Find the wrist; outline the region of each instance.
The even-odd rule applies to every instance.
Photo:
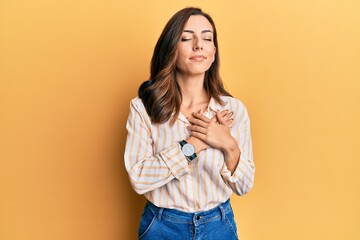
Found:
[[[226,156],[230,156],[239,155],[240,151],[239,147],[235,139],[231,139],[233,140],[229,143],[225,144],[225,145],[221,150],[224,154]]]
[[[236,146],[234,145],[229,146],[224,152],[223,150],[224,155],[224,159],[228,169],[230,170],[231,174],[233,174],[240,160],[240,156],[241,154],[239,146],[238,146],[236,142]]]
[[[195,153],[197,154],[201,151],[206,149],[205,144],[202,143],[202,141],[192,136],[191,136],[187,139],[186,140],[187,142],[193,145],[195,149]]]

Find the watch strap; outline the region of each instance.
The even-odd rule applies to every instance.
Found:
[[[186,144],[187,144],[187,141],[183,140],[179,142],[181,143],[180,144],[181,148]]]
[[[193,155],[186,157],[189,161],[191,161],[197,157],[196,153],[193,154]]]

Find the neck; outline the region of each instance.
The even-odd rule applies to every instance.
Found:
[[[208,102],[208,96],[204,88],[204,74],[190,76],[186,76],[177,73],[176,77],[176,81],[177,81],[181,89],[182,97],[182,105],[188,106],[195,105],[206,102]]]

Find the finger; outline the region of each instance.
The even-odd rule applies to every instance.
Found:
[[[197,138],[201,140],[207,144],[208,144],[206,140],[206,135],[198,132],[191,132],[190,135]]]
[[[234,120],[231,119],[226,122],[226,126],[229,126],[227,127],[232,128]]]
[[[233,112],[231,111],[227,113],[226,116],[228,118],[234,117],[233,116]]]
[[[189,123],[193,125],[197,125],[203,127],[207,127],[208,123],[200,119],[198,119],[194,117],[195,118],[190,118],[188,119]]]
[[[191,125],[193,125],[191,122],[193,118],[186,117],[186,118]]]
[[[229,124],[233,123],[234,119],[229,119],[225,122],[228,124]]]
[[[228,110],[226,109],[224,110],[222,110],[221,113],[224,118],[228,113]],[[216,116],[216,115],[210,119],[212,123],[213,122],[214,123],[218,122]]]
[[[225,117],[228,113],[229,112],[226,108],[225,110],[223,110],[220,112],[222,117]]]
[[[192,115],[197,119],[199,119],[207,123],[209,123],[212,121],[204,115],[199,113],[193,113]]]
[[[216,116],[213,117],[209,120],[213,123],[216,123],[217,121],[217,120]]]
[[[187,129],[191,132],[196,132],[204,134],[206,133],[206,129],[202,127],[194,125],[192,126],[188,126]]]
[[[225,119],[221,116],[221,112],[217,111],[216,115],[217,119],[221,125],[222,124],[225,125],[226,123]]]
[[[224,121],[227,121],[232,118],[233,120],[233,112],[229,112],[224,116],[223,117]]]

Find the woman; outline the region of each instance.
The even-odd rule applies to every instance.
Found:
[[[254,177],[254,167],[250,131],[250,121],[245,107],[239,100],[235,99],[224,89],[219,73],[219,52],[215,25],[211,17],[197,8],[185,8],[176,13],[168,22],[156,44],[151,62],[151,73],[150,80],[144,82],[139,89],[139,96],[131,101],[127,127],[128,133],[125,152],[125,164],[133,188],[139,194],[143,194],[148,200],[143,212],[138,233],[139,239],[238,239],[236,226],[229,199],[233,191],[238,195],[244,195],[252,188]]]

